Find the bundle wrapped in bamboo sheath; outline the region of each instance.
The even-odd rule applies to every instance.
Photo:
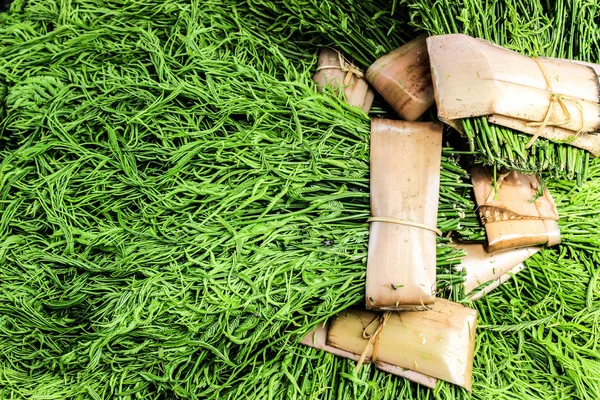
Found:
[[[320,324],[306,335],[301,341],[303,345],[328,352],[337,356],[349,359],[355,361],[359,361],[361,354],[354,353],[340,348],[329,345],[327,341],[330,323],[326,322]],[[376,360],[375,367],[380,370],[405,378],[430,388],[435,388],[437,383],[437,379],[412,370],[400,367],[380,360]],[[371,359],[369,358],[364,361],[371,364]]]
[[[487,115],[489,122],[533,135],[530,146],[538,136],[557,141],[567,141],[571,145],[587,150],[595,156],[600,154],[600,111],[600,81],[596,69],[587,64],[555,59],[528,57],[483,40],[459,34],[428,37],[427,43],[431,66],[434,91],[440,120],[451,122],[457,119]]]
[[[460,264],[455,268],[466,272],[466,277],[463,285],[465,294],[472,300],[476,300],[489,293],[503,283],[509,280],[514,275],[524,269],[524,261],[531,256],[539,251],[542,247],[528,247],[517,249],[506,250],[492,254],[486,252],[484,245],[475,243],[473,244],[466,244],[460,243],[456,245],[457,249],[463,250],[466,254],[462,259]]]
[[[436,227],[439,194],[442,141],[442,124],[436,123],[408,122],[373,118],[371,127],[370,174],[371,227],[368,248],[366,287],[366,309],[411,311],[432,308],[435,299],[436,275],[436,233],[440,234]]]
[[[400,116],[405,120],[412,121],[416,120],[429,108],[434,104],[434,99],[428,53],[427,52],[426,35],[422,35],[380,58],[370,66],[366,73],[366,78]]]
[[[559,215],[554,202],[548,190],[543,187],[538,177],[531,175],[522,174],[516,171],[494,175],[490,170],[480,166],[476,166],[471,169],[472,182],[479,215],[484,225],[488,242],[486,250],[490,253],[503,250],[542,245],[552,246],[560,243],[560,232],[558,224]]]
[[[370,111],[374,98],[374,91],[363,77],[363,72],[351,63],[347,61],[343,55],[337,51],[329,48],[322,48],[319,54],[317,67],[317,71],[312,78],[320,89],[328,85],[338,90],[343,89],[346,100],[350,105],[358,107],[367,113]]]
[[[387,312],[382,314],[358,309],[349,309],[338,314],[327,325],[312,332],[303,339],[302,343],[345,357],[375,363],[377,368],[389,371],[428,386],[435,384],[434,378],[441,379],[462,386],[471,391],[472,372],[477,316],[477,311],[445,299],[438,299],[435,310],[419,312]]]

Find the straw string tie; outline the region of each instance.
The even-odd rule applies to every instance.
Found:
[[[577,106],[581,115],[581,124],[580,128],[575,135],[577,138],[584,128],[584,111],[580,99],[567,95],[555,93],[552,88],[551,82],[543,66],[537,58],[533,57],[532,60],[534,60],[539,67],[545,80],[547,87],[546,91],[550,94],[550,102],[544,119],[540,122],[530,122],[525,125],[538,128],[524,148],[529,149],[541,134],[546,127],[554,126],[561,127],[571,122],[572,118],[571,114],[564,101],[573,101]],[[557,103],[561,108],[566,117],[563,121],[550,122],[550,118],[553,110]]]
[[[427,230],[432,232],[438,235],[438,236],[442,236],[442,232],[438,228],[416,222],[384,217],[370,217],[366,222],[385,222],[414,227]]]
[[[388,311],[382,314],[371,321],[364,329],[362,333],[362,337],[369,340],[359,359],[356,366],[356,372],[358,372],[362,366],[365,360],[370,346],[373,345],[373,350],[371,358],[371,362],[374,363],[378,360],[379,346],[379,342],[381,334],[384,328],[386,323],[390,317],[392,313]],[[378,322],[378,325],[375,331],[371,335],[367,332],[369,329],[375,322]]]
[[[364,74],[361,70],[352,63],[348,62],[342,55],[340,52],[336,51],[337,55],[338,55],[339,65],[328,65],[320,66],[316,69],[317,71],[329,69],[337,69],[347,73],[346,74],[344,80],[344,85],[348,85],[353,75],[357,76],[359,78],[363,78]]]

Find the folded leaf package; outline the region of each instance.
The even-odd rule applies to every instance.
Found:
[[[462,386],[471,391],[472,372],[477,316],[477,311],[445,299],[438,299],[435,310],[408,312],[392,312],[378,313],[351,308],[336,315],[330,322],[305,336],[302,343],[352,359],[362,359],[366,362],[374,363],[376,367],[408,378],[430,387],[436,384],[434,378],[441,379]]]
[[[329,48],[322,48],[319,53],[317,71],[312,78],[320,89],[328,85],[338,90],[343,88],[344,93],[346,100],[350,105],[358,107],[368,113],[372,105],[374,98],[374,91],[363,77],[364,73],[351,63],[347,61],[343,55],[337,51]]]
[[[303,345],[328,352],[337,356],[349,359],[358,362],[361,358],[361,353],[354,353],[332,345],[328,344],[328,336],[330,324],[328,321],[320,324],[306,335],[301,341]],[[412,370],[403,368],[396,365],[379,360],[373,362],[374,366],[378,369],[410,380],[430,388],[435,388],[437,383],[437,379]],[[371,364],[373,359],[369,357],[364,360],[364,363]],[[376,314],[371,312],[372,319],[378,318]]]
[[[366,78],[383,97],[386,101],[404,120],[411,121],[417,120],[424,112],[434,104],[434,98],[426,39],[427,35],[423,35],[411,41],[383,56],[370,66],[366,73]]]
[[[484,225],[488,242],[486,250],[490,253],[502,250],[541,245],[553,246],[560,243],[560,232],[558,224],[559,215],[554,201],[547,188],[543,187],[538,177],[531,175],[527,175],[514,171],[503,174],[493,174],[490,170],[479,166],[471,168],[472,182],[479,215]]]
[[[368,248],[366,286],[366,309],[411,311],[428,309],[434,306],[436,281],[436,234],[442,234],[436,227],[439,195],[442,142],[442,125],[438,123],[411,122],[382,119],[373,119],[371,124],[370,179],[371,224]]]
[[[433,85],[439,118],[455,126],[454,120],[485,115],[491,123],[533,135],[528,147],[539,137],[570,144],[588,151],[597,157],[600,153],[600,109],[600,82],[596,70],[589,64],[557,59],[528,57],[484,40],[460,34],[429,36],[427,43],[431,66]]]
[[[471,244],[461,244],[455,246],[459,249],[463,250],[466,254],[462,259],[460,264],[455,269],[466,272],[466,277],[463,285],[465,294],[472,300],[477,300],[489,293],[500,285],[525,268],[523,262],[528,258],[539,251],[541,247],[527,247],[502,251],[491,254],[486,251],[484,245],[475,243]]]

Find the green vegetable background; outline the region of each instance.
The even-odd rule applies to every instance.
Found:
[[[599,62],[600,5],[591,0],[420,1],[346,0],[143,0],[15,0],[8,12],[0,14],[0,398],[5,399],[305,399],[450,399],[471,397],[465,390],[441,382],[434,391],[366,366],[357,374],[353,362],[296,344],[311,327],[353,304],[363,304],[369,213],[369,116],[349,106],[330,89],[319,95],[312,80],[319,47],[332,45],[354,59],[361,68],[424,31],[433,34],[461,32],[491,40],[524,53]],[[485,239],[476,217],[466,165],[475,156],[479,162],[544,173],[560,213],[563,244],[534,255],[519,276],[472,305],[479,313],[472,397],[479,399],[600,399],[600,222],[600,162],[571,147],[538,140],[527,158],[515,142],[527,140],[515,132],[486,130],[481,120],[472,120],[469,141],[448,130],[443,156],[438,226],[445,234],[438,244],[439,295],[461,300],[460,275],[453,268],[460,254],[449,244],[450,238]],[[395,118],[380,100],[371,115]]]

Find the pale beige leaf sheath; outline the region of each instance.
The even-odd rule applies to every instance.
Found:
[[[541,245],[553,246],[560,243],[560,232],[558,224],[559,215],[554,202],[548,190],[544,189],[541,196],[536,198],[536,194],[540,189],[541,183],[536,176],[523,174],[513,171],[498,179],[502,175],[498,174],[497,192],[494,191],[494,179],[491,171],[481,166],[477,166],[471,169],[471,176],[479,215],[484,225],[488,241],[487,251],[491,253],[502,250]]]
[[[475,243],[471,244],[459,243],[456,248],[464,251],[466,255],[456,267],[458,271],[464,270],[466,274],[464,285],[464,292],[468,295],[471,300],[477,300],[511,278],[511,276],[521,271],[524,267],[523,262],[542,248],[538,247],[529,247],[507,250],[491,254],[486,252],[484,245]],[[489,282],[492,282],[484,288],[477,290],[480,286]]]
[[[392,313],[380,335],[378,361],[414,371],[471,389],[472,373],[477,315],[475,310],[444,299],[438,299],[434,310],[415,312],[404,312]],[[369,342],[363,338],[363,332],[375,318],[379,318],[378,314],[363,310],[351,309],[342,312],[331,320],[327,337],[327,345],[356,354],[362,353]],[[367,331],[374,331],[377,325],[372,323]],[[368,349],[369,358],[373,349]]]
[[[429,108],[434,104],[434,98],[425,34],[394,50],[380,58],[370,66],[366,73],[366,78],[381,95],[404,120],[413,121],[417,119]]]
[[[350,105],[362,108],[367,114],[371,108],[374,98],[374,92],[365,79],[352,72],[353,71],[359,72],[358,69],[345,60],[344,56],[339,53],[335,50],[328,48],[322,48],[319,53],[317,68],[318,69],[313,78],[319,88],[329,85],[339,90],[343,88],[346,100]]]
[[[419,223],[431,227],[436,227],[439,195],[442,136],[442,125],[438,123],[407,122],[373,118],[371,129],[370,184],[371,216],[389,218]],[[366,308],[381,310],[422,310],[433,306],[436,281],[436,234],[428,229],[386,222],[372,222],[369,240],[366,285]]]
[[[313,330],[306,335],[301,341],[303,345],[328,352],[337,356],[350,359],[354,361],[359,361],[360,355],[327,344],[327,339],[329,328],[329,323],[321,323]],[[376,364],[376,368],[381,370],[410,380],[430,388],[435,388],[437,383],[437,379],[412,370],[403,368],[386,362],[378,361]]]
[[[439,119],[446,121],[478,116],[490,116],[490,121],[496,124],[516,129],[533,135],[539,126],[550,110],[549,123],[541,132],[540,136],[559,141],[570,131],[570,144],[590,151],[595,155],[600,154],[600,135],[589,135],[600,132],[600,84],[596,70],[589,65],[563,60],[543,58],[533,59],[483,40],[459,34],[428,37],[427,41],[432,73],[433,84]],[[568,112],[564,111],[557,101],[558,96]],[[554,98],[554,107],[549,107]]]

